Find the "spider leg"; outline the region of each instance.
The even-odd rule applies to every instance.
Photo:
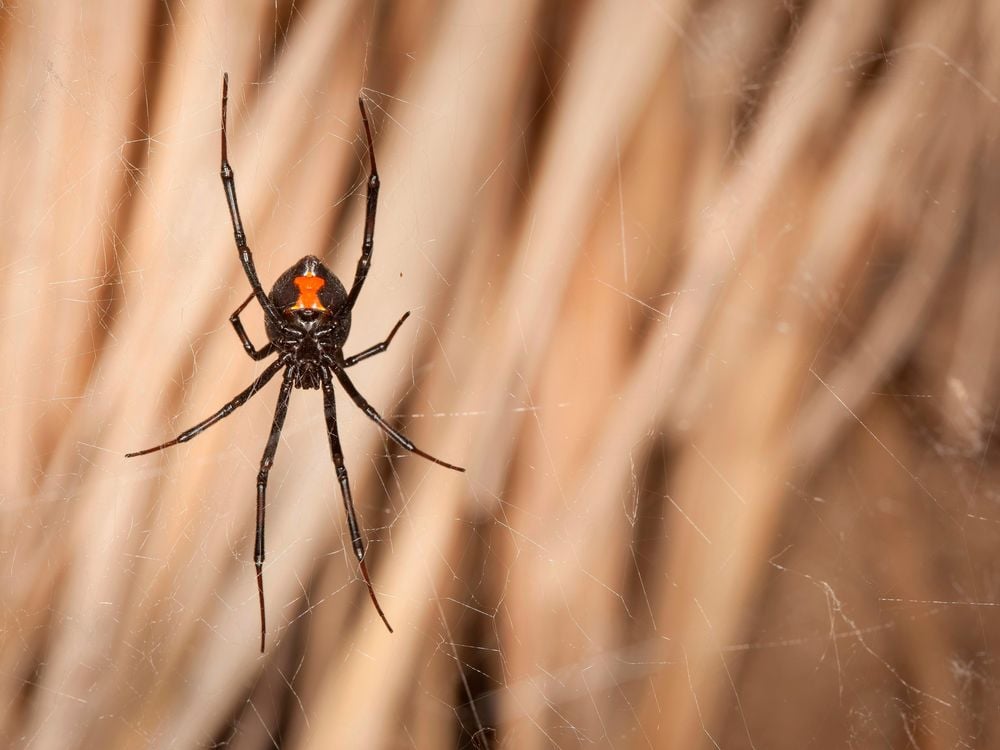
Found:
[[[260,390],[287,363],[283,356],[272,363],[245,389],[238,394],[229,402],[208,418],[183,432],[176,438],[155,447],[126,454],[126,458],[139,456],[158,451],[176,444],[187,442],[215,423],[229,415],[237,408],[241,406]]]
[[[405,449],[446,468],[461,472],[466,470],[461,467],[450,464],[431,455],[419,449],[404,435],[392,427],[359,392],[345,372],[339,369],[333,369],[341,385],[353,401],[366,415],[380,426],[392,440]]]
[[[411,312],[407,311],[394,326],[385,340],[368,348],[357,354],[346,358],[342,367],[350,367],[373,356],[386,351],[396,333],[403,323],[409,316]]]
[[[273,353],[274,349],[273,343],[269,342],[258,350],[249,338],[241,321],[239,316],[249,303],[256,295],[252,292],[247,298],[234,312],[229,319],[245,350],[251,358],[257,361],[261,360]]]
[[[324,404],[324,410],[331,452],[344,503],[353,550],[358,560],[373,605],[390,633],[393,631],[378,601],[367,570],[364,545],[352,498],[347,471],[340,442],[336,415],[333,385],[327,368],[321,368],[321,376]]]
[[[266,625],[262,567],[265,557],[264,541],[265,521],[265,504],[268,476],[271,469],[286,415],[292,387],[294,382],[291,368],[285,372],[275,411],[271,431],[260,464],[256,487],[257,491],[256,521],[254,555],[260,609],[261,629],[261,653],[265,652]]]
[[[233,226],[235,242],[239,253],[241,262],[253,292],[264,311],[275,324],[282,328],[279,311],[267,296],[259,280],[246,238],[237,202],[234,174],[227,157],[227,116],[228,94],[228,73],[225,73],[223,78],[221,129],[221,163],[220,176],[222,181]]]
[[[377,170],[372,136],[367,113],[363,98],[359,97],[359,105],[366,134],[369,155],[370,173],[367,183],[366,210],[366,216],[361,257],[359,259],[354,280],[348,296],[347,305],[353,307],[364,283],[370,267],[373,248],[373,237],[380,182]]]

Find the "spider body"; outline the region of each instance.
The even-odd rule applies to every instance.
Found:
[[[350,291],[316,256],[307,255],[282,274],[267,295],[258,278],[238,208],[234,174],[227,158],[227,126],[228,75],[224,75],[222,92],[221,177],[234,232],[236,248],[252,292],[229,319],[247,354],[255,361],[278,355],[250,385],[212,415],[169,441],[155,447],[127,454],[126,458],[147,454],[190,440],[249,400],[282,370],[283,376],[271,430],[258,471],[254,555],[260,611],[262,653],[265,645],[266,625],[262,569],[264,558],[264,534],[267,484],[293,389],[321,390],[331,456],[344,504],[352,547],[373,605],[391,633],[392,629],[378,602],[366,566],[364,544],[355,511],[337,423],[333,382],[335,378],[352,402],[404,449],[454,471],[465,471],[417,448],[407,437],[390,425],[362,395],[345,371],[352,366],[385,351],[410,312],[404,314],[383,341],[346,358],[342,352],[350,331],[352,310],[370,269],[379,186],[372,135],[363,99],[358,99],[368,147],[370,173],[367,182],[366,213],[361,255]],[[264,314],[267,343],[259,350],[249,338],[239,316],[251,301],[256,299]]]
[[[269,298],[282,315],[280,322],[265,318],[265,330],[269,341],[278,352],[289,355],[293,363],[293,387],[303,389],[319,389],[321,385],[320,369],[325,366],[344,365],[343,347],[348,337],[351,323],[351,307],[347,304],[348,294],[340,280],[315,256],[306,256],[280,276],[271,290]]]

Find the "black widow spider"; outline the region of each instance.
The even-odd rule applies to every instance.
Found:
[[[220,173],[234,230],[235,242],[252,292],[229,318],[249,357],[259,361],[275,353],[279,355],[246,389],[208,418],[162,445],[125,455],[133,458],[190,440],[247,402],[281,370],[285,369],[268,441],[264,450],[257,479],[257,510],[254,554],[261,619],[261,653],[265,648],[266,627],[263,583],[265,500],[268,475],[273,463],[292,388],[322,389],[326,424],[331,453],[344,502],[352,544],[373,605],[390,633],[391,627],[377,599],[365,564],[365,550],[352,498],[338,430],[331,373],[337,379],[351,400],[401,447],[449,469],[462,472],[464,468],[449,464],[417,448],[407,437],[392,427],[366,400],[348,377],[346,369],[386,350],[409,313],[405,313],[394,326],[384,341],[346,358],[342,351],[350,330],[352,311],[370,268],[379,185],[372,136],[363,97],[358,100],[367,141],[370,165],[363,244],[353,283],[349,293],[337,277],[315,256],[306,256],[279,277],[268,296],[261,287],[246,239],[237,203],[233,171],[227,159],[227,131],[228,73],[223,76]],[[238,316],[255,297],[264,312],[268,343],[258,350],[249,338]]]

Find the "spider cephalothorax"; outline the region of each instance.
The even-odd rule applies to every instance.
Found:
[[[294,343],[291,349],[291,356],[294,361],[288,366],[289,377],[293,382],[293,387],[303,389],[320,389],[322,379],[322,371],[325,366],[324,357],[330,357],[325,352],[326,348],[321,339],[316,339],[308,334],[301,339]]]
[[[376,598],[365,563],[365,550],[353,503],[337,425],[333,386],[334,377],[355,405],[380,426],[392,440],[405,449],[445,467],[461,472],[465,469],[446,463],[417,448],[410,440],[384,420],[355,387],[345,369],[386,350],[397,331],[410,313],[405,313],[383,341],[345,359],[342,350],[350,330],[352,310],[366,278],[371,259],[379,185],[372,136],[363,99],[358,100],[368,146],[370,173],[367,182],[366,215],[361,255],[350,292],[316,256],[306,256],[280,276],[267,296],[256,273],[238,209],[233,171],[227,159],[227,132],[226,128],[228,75],[224,75],[222,97],[221,176],[231,217],[238,254],[252,292],[229,318],[247,354],[258,361],[277,353],[277,358],[245,389],[214,414],[165,444],[126,455],[139,456],[190,440],[246,402],[279,372],[284,372],[271,431],[262,459],[257,479],[257,510],[254,555],[259,597],[261,625],[261,653],[264,649],[266,629],[263,583],[265,499],[268,476],[272,466],[292,389],[322,389],[328,440],[346,511],[352,546],[373,604],[388,629],[393,632]],[[254,298],[264,312],[268,343],[258,350],[245,331],[239,315]]]

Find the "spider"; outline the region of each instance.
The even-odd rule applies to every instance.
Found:
[[[278,373],[284,371],[270,434],[258,470],[254,556],[260,611],[261,632],[260,651],[265,650],[266,624],[263,579],[265,512],[267,483],[293,388],[322,390],[329,446],[344,503],[352,546],[373,605],[390,633],[394,632],[377,599],[365,562],[365,548],[355,510],[338,430],[333,383],[335,377],[351,400],[399,446],[446,468],[464,473],[464,468],[447,463],[417,448],[407,437],[392,427],[356,388],[345,370],[386,350],[410,312],[405,312],[383,341],[346,358],[342,350],[350,330],[352,311],[370,269],[379,186],[372,136],[364,100],[359,96],[359,106],[366,136],[370,168],[367,185],[365,226],[361,254],[350,291],[316,256],[305,256],[278,278],[269,295],[265,293],[255,269],[238,208],[233,170],[227,158],[228,73],[223,76],[221,119],[221,178],[233,226],[236,247],[252,292],[229,319],[247,354],[257,362],[277,353],[277,358],[245,389],[208,418],[181,433],[178,437],[155,447],[127,454],[127,458],[151,453],[190,440],[244,404]],[[249,338],[239,316],[254,298],[264,311],[267,343],[258,350]]]

